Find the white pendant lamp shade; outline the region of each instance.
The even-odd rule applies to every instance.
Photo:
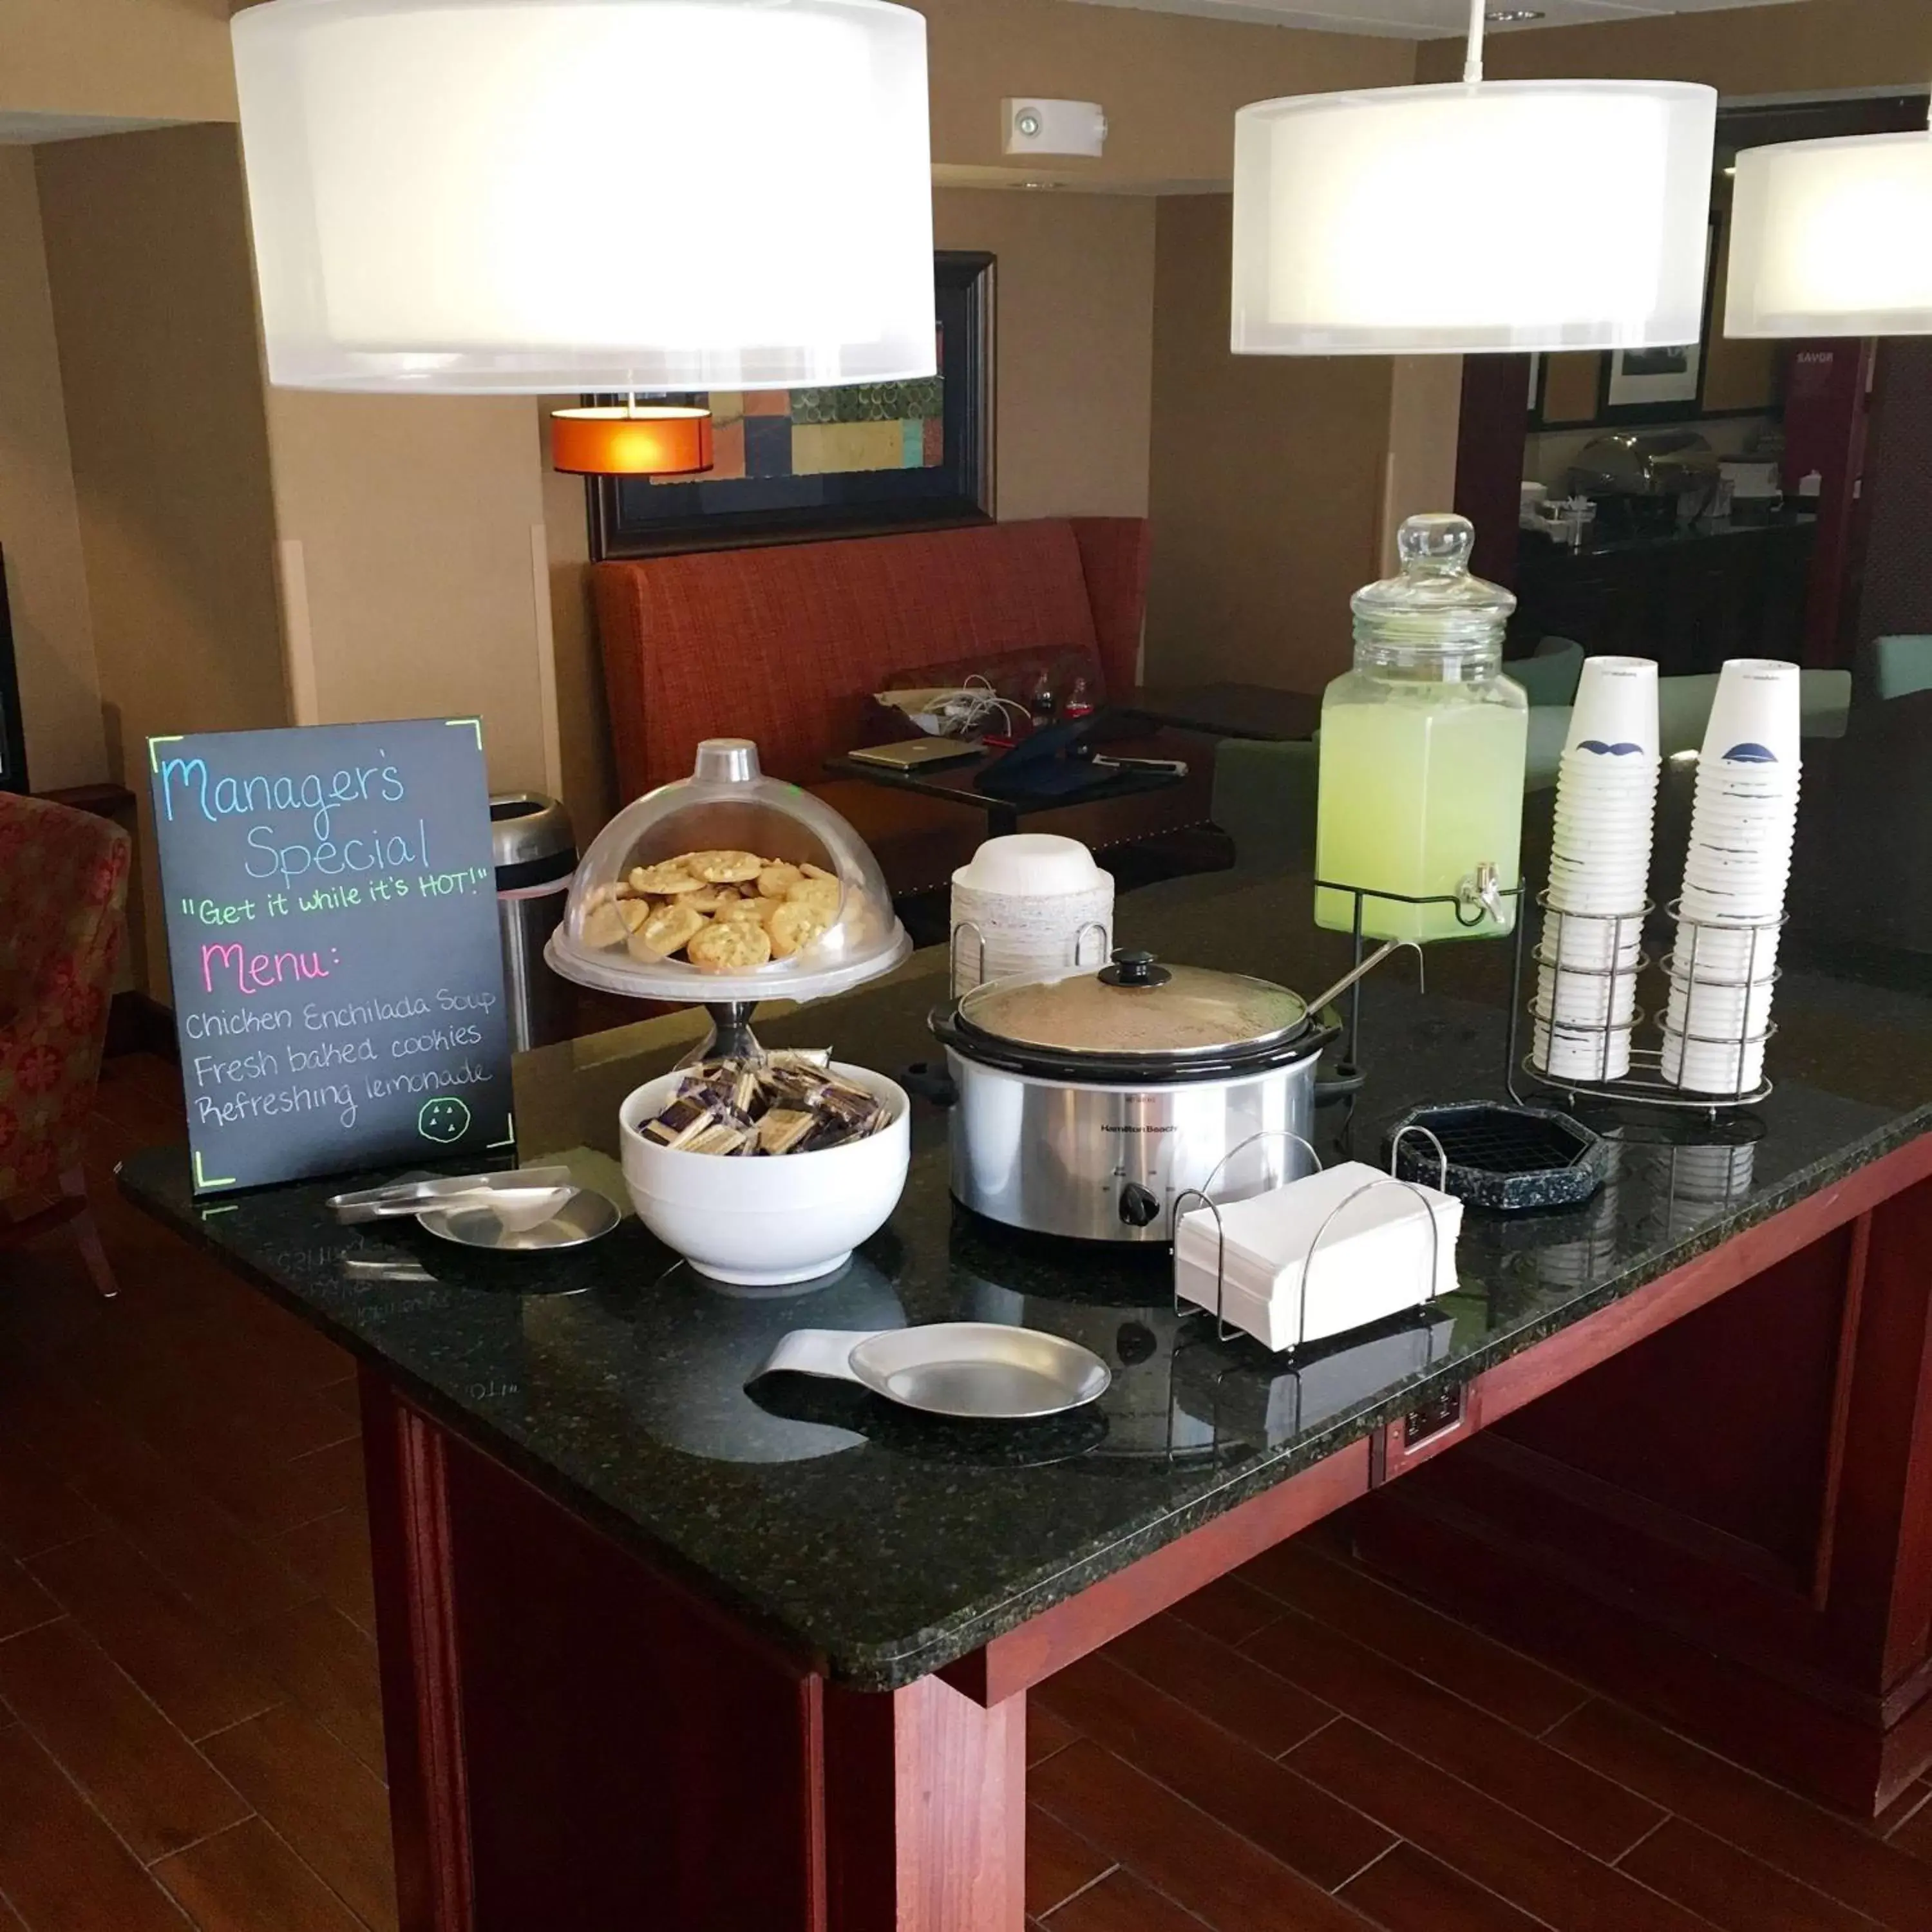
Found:
[[[1744,149],[1736,157],[1724,333],[1732,337],[1857,336],[1932,333],[1932,134],[1916,131],[1822,140]]]
[[[1642,82],[1468,82],[1272,100],[1243,108],[1236,116],[1232,348],[1256,354],[1414,353],[1661,346],[1696,342],[1701,336],[1716,94],[1702,85]],[[1550,172],[1602,170],[1602,190],[1573,200]]]
[[[295,387],[466,392],[758,388],[928,376],[936,369],[925,20],[883,0],[270,0],[232,20],[243,143],[271,380]]]

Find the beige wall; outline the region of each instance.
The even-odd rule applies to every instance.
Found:
[[[0,527],[26,726],[30,779],[45,790],[102,779],[106,773],[99,690],[32,152],[27,148],[0,148]]]
[[[1221,195],[1164,199],[1159,208],[1151,472],[1154,544],[1145,665],[1150,681],[1240,680],[1314,692],[1348,662],[1349,595],[1376,574],[1393,386],[1388,358],[1238,357],[1228,352],[1231,200]]]
[[[234,118],[236,108],[227,28],[230,0],[0,0],[0,111],[214,120]]]
[[[1932,76],[1932,7],[1924,0],[1797,0],[1797,4],[1732,9],[1620,22],[1495,34],[1486,41],[1486,72],[1493,78],[1576,76],[1681,79],[1707,82],[1728,97],[1788,94],[1815,95],[1840,89],[1923,85]],[[1422,44],[1418,78],[1444,81],[1460,74],[1461,44],[1448,40]]]
[[[141,800],[143,881],[136,934],[159,935],[158,888],[146,808],[146,741],[151,734],[273,726],[289,722],[272,566],[274,530],[250,267],[242,218],[238,157],[232,127],[202,127],[63,142],[38,151],[38,172],[111,772]],[[146,947],[145,983],[162,992],[166,964],[158,943]]]
[[[1001,154],[1000,100],[1018,95],[1098,100],[1107,111],[1110,130],[1102,160],[1052,164],[1079,179],[1224,184],[1232,175],[1232,114],[1243,104],[1280,94],[1406,82],[1413,74],[1414,43],[1392,39],[1301,32],[1270,26],[1051,0],[916,0],[928,19],[934,158],[946,164],[1021,166]]]
[[[942,190],[934,195],[935,236],[940,248],[988,250],[997,256],[997,484],[998,513],[1004,520],[1065,514],[1146,514],[1148,506],[1156,203],[1151,197],[1006,190]]]
[[[548,592],[532,562],[532,536],[544,519],[531,399],[332,394],[273,388],[266,391],[268,440],[294,697],[299,722],[331,722],[474,712],[482,716],[494,788],[543,788],[547,778],[537,645],[539,598]]]

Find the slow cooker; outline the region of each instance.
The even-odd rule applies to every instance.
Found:
[[[1170,1241],[1176,1197],[1211,1184],[1217,1202],[1245,1198],[1310,1172],[1318,1058],[1336,1031],[1312,1017],[1342,987],[1312,1004],[1288,988],[1258,978],[1160,962],[1149,953],[1122,950],[1104,968],[986,982],[932,1016],[931,1028],[945,1048],[953,1100],[950,1126],[952,1193],[965,1207],[1006,1225],[1034,1232],[1112,1242]],[[1342,983],[1344,988],[1392,950],[1384,946]]]

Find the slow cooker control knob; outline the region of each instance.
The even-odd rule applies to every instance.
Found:
[[[1146,1187],[1130,1181],[1123,1186],[1118,1200],[1118,1215],[1124,1225],[1142,1228],[1154,1222],[1162,1210],[1159,1198]]]
[[[1172,976],[1169,970],[1157,964],[1153,952],[1118,948],[1112,953],[1112,963],[1096,976],[1102,983],[1116,987],[1151,987],[1166,984]]]

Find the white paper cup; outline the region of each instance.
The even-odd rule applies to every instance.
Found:
[[[1762,778],[1771,772],[1796,774],[1800,758],[1800,679],[1797,665],[1778,661],[1739,658],[1724,664],[1700,756],[1700,774],[1738,772]]]
[[[1628,758],[1657,759],[1659,745],[1658,668],[1654,661],[1636,658],[1594,656],[1585,659],[1564,748],[1565,753],[1580,751],[1613,763]]]
[[[1714,926],[1699,926],[1694,928],[1680,926],[1670,955],[1674,967],[1687,976],[1706,980],[1764,980],[1775,970],[1781,934],[1780,928],[1724,929]]]
[[[1568,1030],[1538,1019],[1532,1024],[1532,1065],[1554,1078],[1589,1082],[1618,1079],[1628,1072],[1630,1062],[1630,1036],[1626,1031],[1596,1033]]]
[[[1544,964],[1538,968],[1536,1016],[1560,1028],[1568,1026],[1589,1028],[1607,1024],[1628,1025],[1635,1016],[1636,974],[1560,969]]]
[[[1720,1097],[1751,1092],[1761,1082],[1763,1067],[1762,1043],[1738,1048],[1707,1047],[1696,1042],[1685,1042],[1666,1032],[1663,1052],[1661,1071],[1666,1082],[1688,1090]]]
[[[1540,944],[1540,951],[1550,962],[1586,970],[1604,970],[1613,964],[1632,967],[1641,951],[1642,919],[1636,915],[1623,919],[1580,917],[1552,901],[1545,914]]]
[[[1731,1046],[1762,1035],[1769,1024],[1775,984],[1768,978],[1747,984],[1716,983],[1672,974],[1666,1012],[1666,1030],[1682,1034],[1694,1046]]]

